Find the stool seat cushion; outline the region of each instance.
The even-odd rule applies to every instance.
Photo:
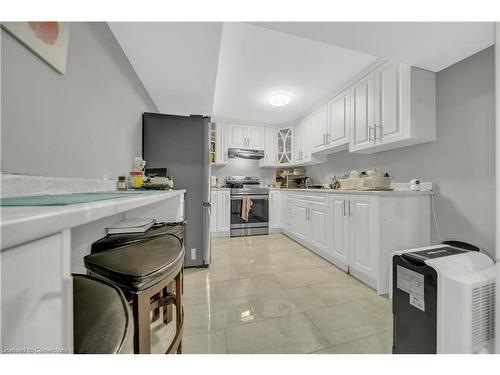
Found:
[[[108,250],[114,248],[125,246],[150,240],[168,234],[174,235],[182,242],[184,238],[184,225],[180,224],[173,225],[171,224],[156,224],[144,233],[131,233],[111,234],[93,243],[91,249],[91,253],[94,253]]]
[[[84,258],[85,266],[89,271],[107,279],[133,293],[146,289],[167,277],[171,276],[182,267],[184,260],[184,249],[179,238],[170,234],[157,237],[153,237],[153,239],[88,255]]]
[[[73,308],[74,318],[74,353],[79,354],[116,354],[120,353],[127,354],[133,353],[133,336],[134,328],[132,315],[126,299],[120,289],[110,283],[84,275],[73,275],[73,290],[74,304]]]

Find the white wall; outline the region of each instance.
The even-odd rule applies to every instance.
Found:
[[[106,23],[71,23],[71,25],[66,74],[61,76],[2,29],[1,34],[1,104],[2,108],[1,119],[1,171],[25,174],[65,177],[99,178],[103,176],[115,177],[128,172],[132,165],[133,157],[141,154],[141,112],[157,110]]]
[[[378,167],[386,169],[393,177],[395,182],[407,182],[412,178],[417,177],[425,181],[431,181],[437,183],[436,200],[436,214],[443,239],[460,239],[480,246],[490,254],[494,255],[495,221],[495,142],[494,49],[490,47],[442,71],[437,74],[437,141],[430,143],[368,155],[354,154],[346,152],[329,155],[327,163],[306,168],[306,172],[316,183],[327,182],[331,174],[340,175],[351,169],[363,170]],[[432,238],[437,241],[436,233],[433,227]]]

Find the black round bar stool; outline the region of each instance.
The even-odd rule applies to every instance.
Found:
[[[109,282],[85,275],[74,274],[73,278],[74,348],[74,354],[133,354],[133,333],[134,329],[132,313],[125,297],[119,288]]]
[[[106,279],[121,288],[125,295],[131,302],[135,328],[134,337],[134,353],[151,353],[150,315],[153,310],[153,318],[160,308],[164,308],[164,321],[168,323],[169,315],[165,309],[175,304],[176,318],[176,333],[165,353],[182,353],[182,335],[184,324],[184,315],[182,303],[183,281],[183,266],[185,252],[182,239],[183,230],[164,225],[155,227],[142,234],[110,235],[96,242],[92,247],[92,253],[84,258],[85,266],[92,275]]]

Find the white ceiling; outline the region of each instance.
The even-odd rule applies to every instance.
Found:
[[[212,112],[222,27],[222,23],[184,22],[111,22],[109,26],[160,112],[164,113],[184,115],[195,114],[207,115]]]
[[[437,72],[494,44],[494,22],[488,22],[260,22],[252,24],[271,29],[345,48],[410,64],[425,69]]]
[[[175,22],[122,22],[108,24],[160,112],[175,114],[200,114],[255,123],[276,124],[291,121],[302,115],[329,94],[340,88],[378,57],[384,57],[434,71],[439,71],[493,44],[493,23],[439,22],[398,23],[382,22],[329,22],[325,23],[305,22],[223,23]],[[289,91],[292,96],[291,104],[283,107],[272,107],[266,102],[271,91]]]
[[[376,57],[275,31],[242,23],[225,23],[223,29],[213,111],[213,116],[259,123],[277,124],[294,120],[335,89],[339,89],[350,78],[374,61]],[[283,107],[273,107],[267,101],[272,91],[285,91],[291,93],[291,103]]]

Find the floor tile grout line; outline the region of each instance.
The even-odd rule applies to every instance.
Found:
[[[332,283],[340,279],[333,274],[331,280],[316,283],[295,285],[291,287],[287,286],[276,276],[288,272],[300,271],[294,269],[281,260],[272,261],[266,262],[266,253],[260,254],[255,254],[255,258],[263,260],[264,269],[266,264],[276,264],[278,269],[281,267],[289,269],[283,271],[279,270],[254,277],[249,277],[241,276],[235,279],[223,280],[218,280],[215,275],[212,289],[217,289],[219,283],[230,281],[273,279],[281,289],[270,291],[248,294],[221,299],[217,298],[211,303],[229,303],[233,300],[242,299],[250,303],[249,298],[255,296],[259,296],[265,298],[265,295],[302,289],[306,289],[319,299],[325,305],[318,307],[304,310],[278,316],[265,318],[260,315],[255,313],[257,320],[250,322],[243,322],[228,326],[222,328],[224,335],[227,352],[230,353],[227,330],[229,329],[281,318],[285,316],[291,316],[303,314],[305,318],[327,343],[330,343],[323,333],[310,317],[308,313],[318,310],[346,304],[358,302],[364,300],[368,300],[370,304],[382,312],[386,312],[382,305],[376,303],[375,300],[379,296],[367,297],[330,305],[317,291],[314,287],[322,284]],[[295,250],[303,250],[312,256],[315,262],[317,258],[322,260],[326,264],[320,264],[306,270],[312,272],[318,269],[326,269],[330,268],[342,271],[322,258],[317,256],[309,250],[304,248],[302,245],[297,243],[300,247],[291,247]],[[370,335],[359,338],[343,343],[327,346],[322,349],[316,350],[315,352],[323,350],[330,347],[345,344],[357,340],[363,339],[389,331],[384,329],[383,331],[371,333]],[[231,267],[237,275],[239,270],[233,269],[235,265],[243,266],[256,263],[239,263],[239,260],[237,265],[232,262],[221,267]],[[192,304],[189,306],[209,305],[210,301]],[[203,332],[195,333],[188,336],[193,336],[199,334],[208,334],[216,329]],[[287,239],[295,243],[297,242],[290,239],[283,235],[280,235],[279,239]],[[373,344],[368,342],[369,346],[376,350]],[[285,256],[288,251],[280,251]],[[198,283],[206,285],[202,280]],[[351,278],[355,279],[351,275],[347,275]],[[214,262],[215,267],[218,262]]]

